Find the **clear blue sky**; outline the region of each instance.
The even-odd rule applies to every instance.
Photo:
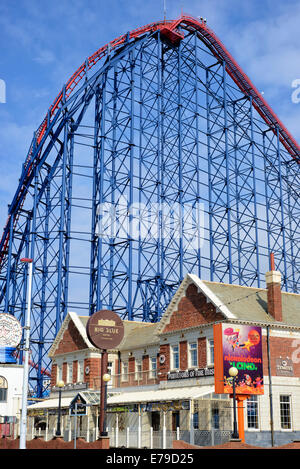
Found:
[[[21,170],[33,133],[37,129],[50,105],[62,86],[85,59],[103,45],[122,34],[150,22],[163,19],[163,0],[112,0],[108,1],[100,0],[0,0],[0,79],[6,83],[6,103],[0,103],[0,237],[6,220],[7,208],[15,192]],[[208,24],[220,38],[260,91],[264,91],[264,96],[294,137],[300,142],[300,130],[299,126],[300,104],[292,103],[292,82],[300,77],[300,45],[299,40],[300,2],[296,0],[277,1],[271,0],[166,0],[168,20],[177,18],[182,11],[193,16],[206,16]]]

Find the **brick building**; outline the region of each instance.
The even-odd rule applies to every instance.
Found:
[[[201,444],[204,432],[218,431],[229,434],[232,426],[232,404],[227,395],[214,395],[214,350],[213,325],[220,322],[235,324],[254,324],[261,327],[263,339],[264,395],[251,397],[244,405],[245,439],[247,443],[264,446],[278,445],[300,438],[300,295],[281,291],[281,277],[279,272],[272,270],[266,274],[266,289],[224,284],[200,280],[196,275],[188,274],[179,287],[160,322],[155,324],[124,321],[125,331],[124,338],[118,350],[109,351],[109,369],[112,377],[108,389],[108,425],[121,433],[130,427],[135,427],[157,431],[162,427],[173,433],[179,428],[183,439],[188,434],[189,441]],[[62,379],[65,383],[62,405],[66,410],[64,429],[71,428],[67,420],[68,406],[78,392],[89,405],[89,414],[82,423],[89,431],[97,427],[97,411],[101,365],[100,353],[88,340],[86,333],[87,318],[69,312],[51,348],[52,370],[51,380],[52,388],[51,399],[31,406],[29,412],[36,424],[57,407],[57,382]],[[46,425],[50,426],[51,416]]]

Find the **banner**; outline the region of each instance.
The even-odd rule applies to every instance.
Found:
[[[214,351],[215,373],[215,393],[232,393],[233,389],[232,385],[233,379],[229,374],[229,369],[234,366],[239,371],[235,382],[236,386],[236,393],[250,395],[254,394],[259,395],[264,393],[263,378],[262,338],[261,327],[249,325],[240,325],[223,323],[214,325]]]

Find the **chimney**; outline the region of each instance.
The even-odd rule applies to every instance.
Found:
[[[268,313],[272,315],[275,320],[281,322],[282,320],[282,309],[281,286],[281,273],[275,270],[274,254],[272,252],[270,255],[270,271],[266,273],[265,278],[266,276],[267,294],[267,303]]]

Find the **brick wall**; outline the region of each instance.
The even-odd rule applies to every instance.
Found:
[[[203,293],[199,293],[196,285],[192,284],[187,287],[186,294],[179,302],[177,311],[174,311],[171,316],[169,323],[165,326],[164,332],[179,330],[215,321],[224,319],[221,313],[217,313],[213,303],[207,303],[205,295]]]
[[[78,330],[72,321],[70,321],[66,330],[63,335],[57,348],[54,355],[60,355],[65,353],[72,352],[79,350],[86,349],[87,347],[80,334]]]
[[[276,377],[276,359],[281,358],[279,357],[292,359],[294,376],[296,377],[300,377],[300,340],[296,340],[291,338],[279,337],[270,336],[270,363],[272,375]],[[264,336],[262,340],[263,360],[264,375],[268,375],[268,365],[267,342],[267,338]]]
[[[180,370],[186,370],[188,367],[188,354],[187,345],[187,341],[183,341],[179,343],[179,354],[180,366]]]
[[[95,383],[99,383],[99,378],[101,375],[101,358],[93,357],[95,358],[86,358],[84,361],[84,382],[88,382],[88,388],[90,388],[94,387]],[[89,370],[88,374],[87,370]]]
[[[198,338],[198,364],[199,368],[205,368],[207,365],[207,344],[206,337],[200,337],[202,338]]]
[[[167,374],[170,368],[170,345],[168,344],[164,344],[160,346],[160,356],[164,355],[165,359],[164,363],[158,362],[158,371],[159,375],[158,375],[160,380],[163,381],[167,380]]]

